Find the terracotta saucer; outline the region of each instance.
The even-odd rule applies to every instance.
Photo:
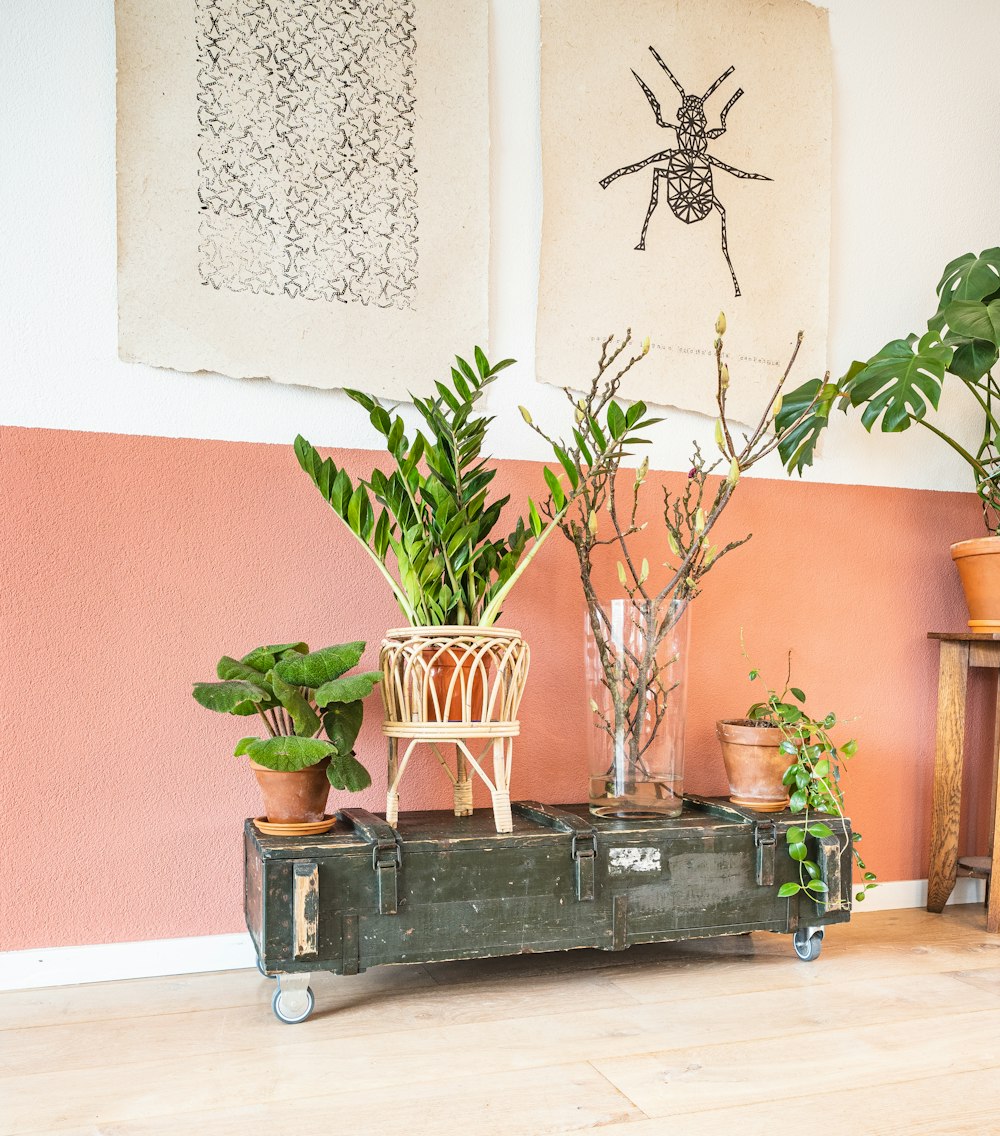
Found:
[[[337,822],[336,816],[326,816],[322,821],[293,823],[285,822],[270,822],[264,817],[255,818],[254,823],[260,832],[268,835],[285,836],[302,836],[322,834],[329,831]]]
[[[769,802],[735,796],[730,796],[730,801],[738,806],[746,807],[758,812],[775,812],[784,811],[788,808],[788,803],[787,799],[781,802]]]

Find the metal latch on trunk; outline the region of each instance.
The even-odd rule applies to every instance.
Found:
[[[399,847],[394,841],[390,844],[379,840],[373,849],[373,868],[377,875],[379,906],[379,914],[396,914],[398,907],[398,872],[401,865],[401,855]]]
[[[583,901],[593,901],[595,897],[595,868],[597,849],[597,840],[596,833],[592,831],[585,835],[573,834],[571,848],[574,865],[574,879],[577,899]]]
[[[774,884],[775,866],[775,851],[777,839],[777,832],[775,824],[770,821],[757,821],[754,827],[754,842],[756,849],[756,883],[760,886],[770,886]]]
[[[402,862],[401,851],[395,830],[381,818],[365,810],[359,809],[342,809],[338,815],[350,824],[362,839],[372,844],[372,864],[377,880],[379,914],[397,914],[399,900],[398,877]]]

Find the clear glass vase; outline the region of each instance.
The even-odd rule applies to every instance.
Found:
[[[663,605],[658,613],[653,604],[624,597],[606,600],[585,615],[587,687],[593,728],[589,731],[589,802],[591,811],[601,816],[626,818],[678,816],[682,808],[689,616],[686,603]]]

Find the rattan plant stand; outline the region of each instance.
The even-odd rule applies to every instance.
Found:
[[[400,785],[417,746],[428,746],[453,785],[454,816],[471,816],[473,775],[479,775],[491,793],[496,832],[512,832],[510,793],[514,739],[521,732],[517,715],[529,668],[530,650],[518,631],[492,627],[446,626],[391,629],[383,640],[380,658],[383,672],[381,691],[385,712],[383,730],[388,742],[388,786],[385,819],[394,827],[398,821]],[[454,746],[454,769],[443,749]],[[486,768],[492,759],[492,778]]]

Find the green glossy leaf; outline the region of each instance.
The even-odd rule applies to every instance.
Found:
[[[607,419],[608,427],[612,437],[617,440],[621,438],[627,429],[625,416],[620,407],[616,402],[612,401],[608,406],[607,415]]]
[[[996,292],[1000,287],[1000,248],[990,248],[977,256],[970,252],[950,262],[946,267],[937,288],[940,299],[940,311],[953,300],[980,301]]]
[[[968,342],[963,342],[956,347],[949,369],[952,373],[969,382],[976,382],[990,371],[996,364],[1000,355],[997,345],[980,339],[974,339]]]
[[[856,740],[852,739],[842,745],[840,750],[845,757],[852,757],[857,751],[857,744]]]
[[[828,759],[822,759],[813,765],[813,772],[816,777],[823,778],[827,777],[830,772],[830,763]]]
[[[809,834],[818,838],[823,838],[832,836],[833,832],[826,824],[819,822],[808,825]]]
[[[237,744],[234,750],[234,756],[242,756],[247,754],[250,744],[259,740],[257,737],[243,737]]]
[[[316,691],[315,697],[317,705],[324,708],[333,703],[349,703],[368,696],[383,676],[380,672],[363,672],[332,680],[319,687]]]
[[[952,349],[943,345],[934,333],[929,332],[917,342],[914,337],[892,341],[884,346],[844,388],[853,406],[863,406],[862,423],[869,431],[880,418],[883,432],[899,432],[909,428],[912,422],[923,418],[929,406],[937,410],[944,375],[953,353]]]
[[[801,475],[805,467],[813,464],[817,444],[822,433],[828,424],[830,411],[840,394],[838,386],[832,383],[824,383],[819,379],[813,379],[784,395],[781,408],[775,420],[775,430],[779,437],[779,453],[785,467],[791,472],[797,472]]]
[[[300,770],[311,766],[336,753],[335,747],[329,742],[322,739],[291,736],[253,740],[246,748],[246,754],[257,763],[273,770],[284,772]]]
[[[789,756],[797,756],[798,752],[798,747],[794,742],[786,738],[779,743],[779,752]]]
[[[800,688],[794,687],[790,687],[789,690],[792,695],[800,702],[806,702],[806,695]]]
[[[789,843],[800,843],[804,841],[805,837],[804,831],[801,827],[793,826],[786,831],[786,841]]]
[[[358,663],[365,649],[365,642],[356,641],[323,648],[305,655],[285,658],[276,664],[275,669],[284,681],[291,684],[315,689],[344,674]]]
[[[824,894],[829,891],[828,884],[817,878],[809,880],[806,885],[808,890],[815,893]]]
[[[995,345],[1000,344],[1000,300],[995,300],[988,304],[970,300],[956,300],[948,305],[942,312],[944,319],[954,332]]]
[[[256,705],[270,701],[271,693],[258,684],[238,680],[213,683],[194,683],[192,695],[200,705],[217,712],[244,715],[256,712]]]
[[[801,890],[801,886],[797,883],[791,882],[786,882],[779,887],[778,894],[779,898],[785,898],[796,894]]]
[[[800,842],[796,843],[790,843],[788,847],[788,854],[793,860],[802,861],[806,859],[807,855],[807,847],[805,843]]]
[[[342,791],[359,792],[371,786],[371,778],[368,772],[351,753],[334,755],[327,770],[327,777],[333,787]]]
[[[352,752],[363,722],[364,704],[361,700],[352,702],[333,703],[323,714],[323,726],[328,738],[336,747],[339,753],[344,754]]]
[[[561,511],[565,504],[566,499],[564,491],[561,486],[556,475],[547,466],[543,468],[543,476],[552,496],[554,506],[557,511]]]
[[[807,795],[802,789],[798,789],[791,795],[789,803],[789,808],[793,813],[803,811],[807,805]]]

